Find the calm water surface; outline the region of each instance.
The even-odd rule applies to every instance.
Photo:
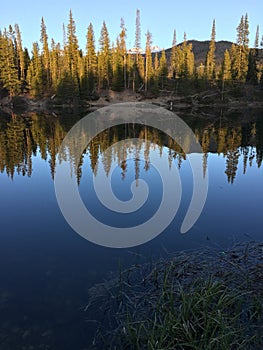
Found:
[[[153,215],[158,208],[162,197],[162,184],[160,175],[151,163],[151,159],[166,159],[163,171],[169,172],[172,167],[178,168],[182,184],[182,201],[176,217],[163,233],[153,240],[136,248],[119,250],[98,246],[83,239],[69,227],[60,211],[56,200],[53,181],[59,147],[68,130],[79,120],[80,116],[66,115],[55,117],[47,115],[9,115],[2,113],[0,120],[0,303],[0,349],[66,349],[88,349],[95,328],[93,323],[86,321],[95,317],[84,312],[83,308],[88,302],[88,291],[91,286],[115,274],[120,264],[124,266],[183,250],[209,247],[213,250],[223,250],[240,240],[262,240],[263,166],[263,111],[247,111],[231,114],[220,111],[206,119],[202,113],[193,116],[189,115],[182,116],[198,137],[203,149],[203,154],[185,154],[175,142],[156,130],[138,125],[123,125],[112,128],[98,135],[87,147],[80,162],[72,161],[72,173],[77,179],[81,196],[88,209],[101,221],[121,227],[142,223]],[[129,216],[109,212],[98,200],[92,184],[93,177],[104,173],[108,174],[113,169],[112,186],[115,195],[122,200],[129,200],[131,196],[130,186],[134,180],[143,179],[147,182],[150,194],[143,208]],[[192,229],[185,235],[180,234],[180,227],[190,202],[193,188],[191,169],[189,163],[190,156],[199,159],[205,177],[209,172],[209,190],[207,200],[201,216]],[[130,142],[122,150],[113,147],[117,141],[135,137],[140,139],[139,143]],[[124,152],[131,158],[122,162]],[[105,156],[105,151],[110,145],[112,151]]]

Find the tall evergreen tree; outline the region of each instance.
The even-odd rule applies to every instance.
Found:
[[[163,48],[161,56],[160,61],[159,73],[161,78],[161,84],[162,90],[164,87],[164,83],[167,77],[168,73],[168,68],[167,63],[165,50]]]
[[[199,79],[203,79],[205,74],[205,67],[203,63],[201,62],[198,68],[197,69],[197,78]]]
[[[232,46],[231,51],[232,71],[232,75],[233,79],[241,81],[245,81],[248,69],[248,65],[249,43],[249,28],[248,17],[246,13],[245,18],[243,15],[237,28],[237,44]]]
[[[112,64],[113,74],[112,85],[112,89],[116,91],[122,91],[124,88],[124,84],[123,65],[123,55],[119,38],[117,38],[116,42],[116,46],[113,50],[112,56],[113,56]]]
[[[144,56],[140,53],[139,52],[138,59],[137,71],[136,80],[136,86],[142,85],[144,83],[145,75],[145,56]]]
[[[257,84],[258,82],[258,77],[257,58],[257,51],[254,47],[253,49],[250,49],[248,59],[248,68],[247,72],[246,81],[251,84]]]
[[[56,92],[57,90],[58,85],[61,78],[61,65],[63,64],[61,61],[61,51],[60,44],[56,44],[53,38],[51,40],[50,65],[50,77],[51,79],[53,92]]]
[[[46,25],[45,24],[44,19],[42,16],[41,23],[41,34],[40,41],[42,44],[42,50],[41,54],[43,63],[44,71],[43,78],[43,82],[47,89],[49,89],[51,85],[50,68],[50,55],[48,43],[48,37],[46,29]]]
[[[34,44],[33,42],[32,59],[29,67],[28,74],[28,80],[29,84],[30,92],[34,97],[40,97],[43,93],[43,66],[42,61],[40,56],[39,47],[37,42],[35,42]]]
[[[249,48],[249,33],[250,35],[249,29],[249,25],[248,16],[246,13],[244,21],[244,25],[243,44],[243,53],[241,63],[241,70],[244,78],[246,76],[248,69],[248,64]]]
[[[216,47],[215,40],[216,33],[215,26],[215,20],[213,20],[212,30],[211,35],[211,40],[209,46],[209,50],[207,54],[206,60],[206,64],[205,68],[206,78],[209,80],[215,79],[215,74],[216,76],[215,69],[215,51]]]
[[[170,63],[170,76],[174,78],[176,78],[179,72],[179,50],[177,46],[176,31],[174,30],[172,46],[172,49]]]
[[[99,61],[99,72],[98,72],[100,80],[100,89],[101,87],[105,88],[109,88],[110,84],[111,76],[111,56],[110,43],[108,30],[105,21],[104,21],[102,26],[101,33],[99,41],[100,46]]]
[[[79,48],[78,41],[76,33],[76,27],[75,22],[73,18],[72,12],[70,9],[69,18],[69,22],[67,28],[67,40],[66,53],[68,64],[69,73],[72,80],[72,85],[76,93],[78,94],[79,84],[78,66],[79,60]]]
[[[153,77],[152,57],[151,47],[152,43],[152,34],[148,31],[147,30],[146,38],[146,42],[145,57],[146,61],[145,66],[145,75],[144,79],[145,87],[145,92],[147,92],[151,84],[151,80]]]
[[[188,44],[187,41],[186,33],[184,33],[184,41],[180,48],[179,59],[179,74],[180,78],[187,79],[188,79],[193,75],[194,71],[194,55],[192,49],[192,44]]]
[[[253,48],[249,50],[248,63],[248,69],[247,74],[246,81],[252,84],[257,84],[260,77],[260,73],[259,75],[260,69],[259,50],[259,26],[257,26],[256,33],[255,37],[254,48]]]
[[[86,50],[87,67],[88,79],[88,88],[90,92],[90,93],[94,92],[96,85],[96,81],[98,73],[98,64],[95,45],[95,37],[92,23],[90,23],[88,29],[86,39],[87,37]]]
[[[255,38],[254,48],[257,49],[259,48],[259,25],[257,25],[256,33]]]
[[[25,72],[25,78],[26,82],[25,85],[27,85],[27,74],[30,63],[30,58],[29,53],[27,48],[24,48],[24,56]]]
[[[24,85],[25,83],[25,71],[26,73],[25,59],[22,42],[21,33],[18,24],[15,24],[16,41],[17,45],[18,59],[18,77],[22,84]]]
[[[158,52],[156,52],[154,58],[154,74],[158,81],[159,75],[159,56]]]
[[[136,14],[136,23],[135,40],[135,47],[138,52],[140,48],[141,50],[141,30],[140,15],[140,11],[141,10],[137,9]]]
[[[123,64],[122,63],[123,69],[123,73],[124,87],[126,90],[127,84],[127,50],[126,45],[127,29],[125,28],[125,24],[123,18],[121,18],[121,32],[119,36],[120,44],[120,51],[122,56]]]
[[[80,95],[80,88],[79,61],[80,55],[78,41],[76,34],[76,27],[75,22],[73,18],[72,12],[70,9],[69,18],[69,22],[67,26],[67,34],[62,34],[67,37],[62,40],[65,41],[63,53],[64,55],[62,62],[63,70],[62,68],[61,77],[59,81],[57,92],[60,97],[65,99],[74,100],[78,99]]]
[[[144,66],[140,51],[141,51],[141,30],[140,15],[140,11],[141,10],[137,9],[136,14],[136,18],[135,39],[135,48],[136,52],[135,57],[133,60],[133,73],[132,71],[133,79],[133,91],[135,91],[135,88],[138,87],[144,75],[144,68],[142,72],[143,65]]]
[[[4,88],[6,88],[10,94],[10,95],[14,95],[20,91],[19,71],[17,64],[18,62],[17,57],[17,53],[15,48],[14,39],[14,32],[12,26],[9,26],[9,31],[4,30],[4,33],[0,35],[0,77]]]
[[[231,80],[231,58],[228,50],[225,50],[224,57],[222,65],[222,79],[223,81],[227,81]]]

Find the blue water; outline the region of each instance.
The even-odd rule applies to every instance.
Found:
[[[88,288],[117,273],[120,264],[125,267],[137,262],[187,249],[195,249],[209,246],[213,250],[224,250],[236,241],[245,240],[262,240],[263,167],[258,165],[255,158],[243,174],[243,154],[239,158],[234,183],[229,182],[226,173],[226,155],[208,152],[207,163],[207,173],[209,173],[209,189],[205,206],[199,219],[188,233],[181,235],[180,227],[190,202],[193,188],[189,157],[197,157],[202,163],[202,155],[198,154],[187,155],[187,159],[182,161],[179,173],[182,183],[182,200],[177,215],[170,225],[156,239],[134,248],[114,249],[96,245],[82,238],[68,225],[57,204],[49,163],[50,153],[44,161],[38,148],[35,155],[31,154],[33,171],[30,177],[15,173],[12,179],[4,169],[0,176],[0,341],[0,349],[28,349],[33,346],[38,349],[42,343],[48,349],[83,349],[88,348],[95,326],[86,321],[90,316],[82,310],[88,302]],[[84,203],[97,218],[108,224],[123,227],[140,223],[151,217],[158,208],[162,195],[162,183],[157,170],[152,166],[145,171],[144,145],[140,153],[139,170],[140,178],[148,182],[150,194],[143,209],[130,215],[111,213],[98,201],[92,185],[93,173],[90,166],[90,155],[88,150],[84,156],[79,190]],[[131,196],[130,184],[137,177],[133,158],[127,161],[127,171],[124,179],[122,175],[123,171],[117,163],[113,161],[112,187],[115,194],[120,200],[129,200]],[[164,171],[169,171],[169,148],[163,145],[162,156],[167,158],[167,167]],[[259,146],[252,143],[246,145],[251,153],[259,151]],[[158,147],[150,151],[149,157],[161,157]],[[100,155],[98,171],[104,171]],[[172,166],[178,168],[178,160],[172,160]],[[242,153],[241,144],[236,148]]]

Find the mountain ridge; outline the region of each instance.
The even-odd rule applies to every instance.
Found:
[[[201,41],[192,39],[194,40],[187,40],[187,44],[192,44],[192,48],[194,55],[195,59],[195,63],[198,67],[202,62],[205,65],[206,56],[209,49],[210,40]],[[233,43],[229,41],[223,40],[215,42],[216,46],[215,56],[216,64],[221,64],[223,60],[224,56],[224,53],[226,49],[230,50]],[[166,56],[169,61],[171,55],[172,49],[172,47],[165,50]],[[183,42],[178,44],[179,47],[183,45]]]
[[[192,44],[192,50],[194,54],[195,60],[195,65],[198,66],[202,63],[204,66],[205,64],[207,52],[209,51],[210,40],[201,41],[193,39],[191,40],[187,40],[187,44]],[[216,47],[215,56],[216,65],[218,66],[222,64],[224,56],[225,51],[226,49],[230,51],[231,47],[235,43],[225,40],[220,40],[215,43]],[[165,49],[166,57],[169,62],[171,54],[172,50],[172,47]],[[259,58],[262,63],[263,59],[263,49],[259,48],[258,50],[259,54]],[[183,41],[176,46],[180,47],[183,45]],[[159,54],[161,55],[161,50]]]

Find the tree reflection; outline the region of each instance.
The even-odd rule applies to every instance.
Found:
[[[25,115],[13,115],[2,115],[0,122],[0,170],[12,179],[15,173],[30,177],[33,171],[32,159],[37,155],[49,163],[51,175],[54,180],[58,154],[59,148],[70,127],[74,125],[77,119],[57,118],[51,116],[35,114]],[[146,172],[151,168],[150,151],[154,148],[162,157],[164,147],[169,150],[164,154],[168,157],[169,167],[174,161],[180,170],[182,163],[187,157],[188,152],[184,153],[179,145],[172,139],[158,130],[142,125],[127,124],[113,127],[97,135],[90,143],[80,159],[74,159],[74,152],[69,155],[72,166],[72,171],[77,178],[79,184],[81,180],[85,157],[89,158],[89,166],[96,177],[98,161],[102,164],[105,174],[109,174],[113,161],[116,161],[121,169],[121,176],[123,180],[127,173],[127,160],[128,153],[133,152],[135,179],[139,180],[140,158],[142,154],[145,162],[144,168]],[[193,130],[203,149],[203,175],[206,176],[210,153],[217,153],[225,158],[225,174],[229,183],[234,183],[239,165],[243,167],[243,174],[246,174],[247,168],[256,162],[257,166],[261,167],[263,155],[263,118],[257,118],[257,121],[241,123],[237,120],[222,118],[222,113],[214,122],[195,119],[188,123]],[[115,143],[125,139],[131,139],[121,147]],[[189,140],[185,139],[184,144],[184,150],[188,149]],[[138,138],[139,142],[134,146],[131,138]],[[111,146],[111,152],[104,152]]]

